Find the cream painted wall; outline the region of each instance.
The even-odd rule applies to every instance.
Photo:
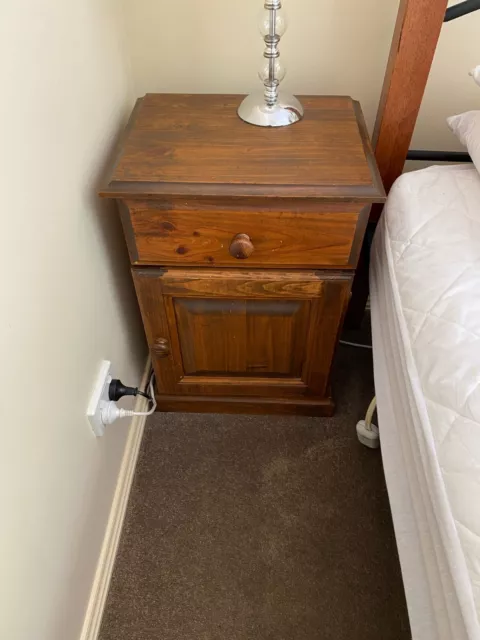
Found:
[[[425,94],[414,137],[411,147],[444,150],[464,150],[448,128],[445,121],[448,116],[474,109],[480,109],[480,89],[468,75],[469,71],[480,63],[480,50],[478,43],[480,28],[480,11],[444,24]],[[457,0],[451,0],[448,5],[457,4]]]
[[[171,2],[167,0],[126,0],[128,33],[136,95],[140,96],[147,92],[233,92],[246,93],[259,86],[256,77],[262,54],[262,42],[256,26],[261,0],[230,1],[214,0]],[[348,94],[360,100],[369,126],[373,127],[399,2],[393,0],[284,0],[291,25],[281,45],[282,58],[287,68],[285,87],[297,94],[312,93]],[[449,115],[473,108],[480,108],[480,91],[468,76],[468,70],[480,63],[480,54],[477,45],[480,28],[480,12],[445,25],[413,142],[418,147],[456,149],[460,147],[446,127],[445,118]]]
[[[128,423],[110,428],[103,440],[94,438],[84,415],[100,359],[109,358],[124,381],[138,384],[146,356],[122,235],[114,209],[98,201],[95,191],[105,164],[109,163],[114,140],[133,104],[118,1],[114,0],[83,0],[77,3],[54,0],[11,0],[2,3],[0,26],[0,57],[2,141],[0,147],[1,220],[0,403],[1,582],[0,591],[0,637],[6,640],[74,640],[78,639],[103,539],[126,440]]]
[[[261,0],[213,0],[172,2],[167,0],[127,0],[128,33],[136,95],[140,96],[148,92],[231,92],[246,93],[261,86],[256,78],[262,59],[263,44],[257,28],[257,18],[262,4]],[[281,44],[282,58],[287,68],[285,87],[298,94],[349,94],[360,100],[368,122],[373,127],[399,0],[284,0],[291,25]]]

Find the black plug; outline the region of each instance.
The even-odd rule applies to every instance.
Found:
[[[109,389],[109,397],[110,401],[116,401],[120,400],[123,396],[135,396],[140,395],[150,399],[150,396],[144,393],[137,388],[125,386],[119,379],[115,379],[110,382]]]

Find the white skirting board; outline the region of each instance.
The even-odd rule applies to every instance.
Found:
[[[146,421],[146,416],[135,416],[132,420],[127,441],[105,535],[82,630],[79,640],[97,640],[110,584],[129,497],[139,453]],[[151,361],[149,357],[146,366],[140,389],[144,389],[147,383],[151,368]],[[135,410],[140,412],[146,410],[147,400],[138,395]]]

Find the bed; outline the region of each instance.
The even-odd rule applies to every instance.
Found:
[[[469,148],[470,155],[410,150],[410,143],[443,23],[480,9],[480,0],[467,0],[447,8],[447,0],[401,0],[374,136],[375,155],[389,197],[383,213],[380,208],[373,208],[370,223],[376,230],[370,256],[356,282],[350,313],[350,324],[357,324],[370,293],[375,379],[382,456],[410,618],[413,640],[480,640],[480,111],[477,116],[477,142]],[[462,165],[436,166],[402,175],[406,158],[427,160],[470,161]]]
[[[472,165],[435,167],[404,175],[393,187],[373,243],[371,270],[371,304],[376,388],[383,460],[407,598],[413,638],[420,640],[471,640],[480,638],[479,616],[480,612],[480,175]]]

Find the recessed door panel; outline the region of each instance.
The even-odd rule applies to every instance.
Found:
[[[264,300],[218,299],[175,298],[173,302],[176,316],[183,368],[186,375],[260,376],[301,378],[303,364],[305,360],[308,322],[310,311],[310,301],[273,299]]]

